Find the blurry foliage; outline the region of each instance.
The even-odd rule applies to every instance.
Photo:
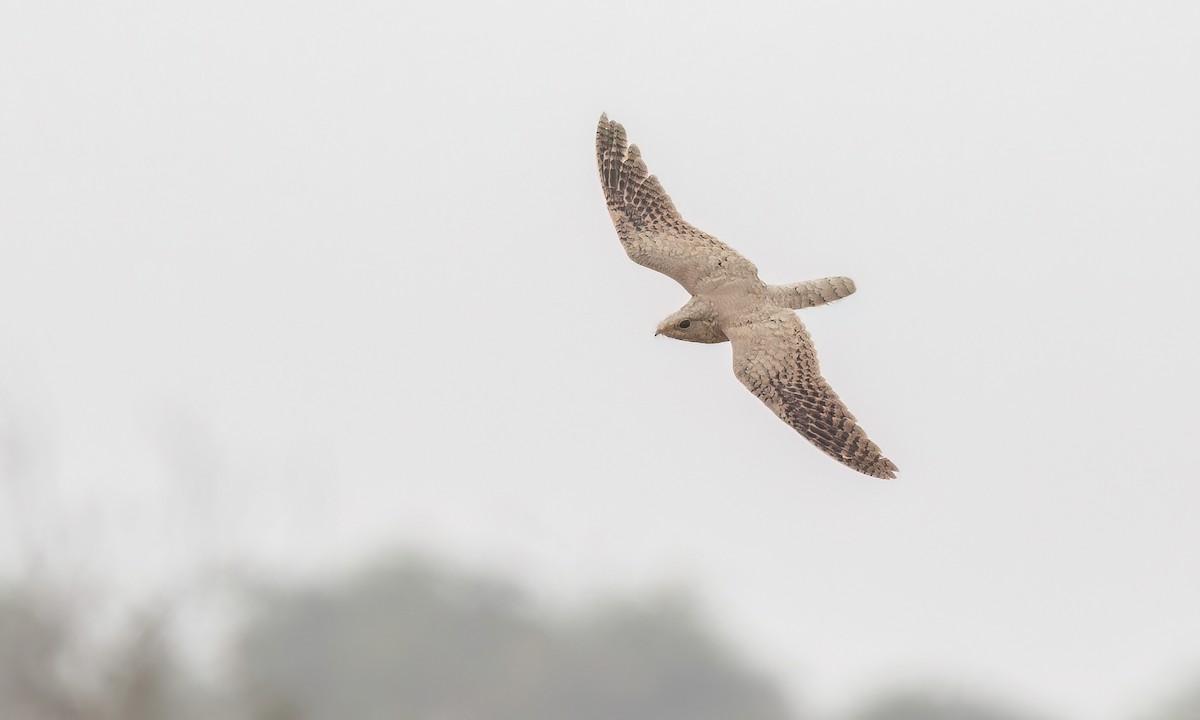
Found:
[[[1200,683],[1198,683],[1188,691],[1174,699],[1158,712],[1150,716],[1154,720],[1197,720],[1200,716]]]
[[[741,666],[703,630],[681,602],[670,598],[603,608],[585,617],[556,621],[536,614],[512,587],[496,582],[450,576],[419,562],[409,561],[368,573],[340,588],[299,591],[265,597],[257,620],[250,625],[241,643],[241,670],[246,696],[262,718],[375,718],[537,720],[622,718],[626,720],[732,718],[778,720],[793,717],[776,689]]]
[[[81,651],[82,611],[63,601],[66,595],[41,588],[36,591],[0,593],[0,719],[9,720],[152,720],[190,717],[186,709],[198,707],[198,698],[185,698],[181,695],[183,675],[171,660],[163,617],[147,615],[134,622],[111,653],[95,668],[96,676],[82,677],[69,669]]]
[[[885,696],[868,705],[865,710],[853,715],[852,720],[1040,720],[1040,716],[1019,713],[1013,710],[1000,709],[977,700],[956,695],[933,692],[904,692]]]
[[[61,665],[66,653],[73,626],[65,616],[48,603],[39,603],[25,592],[0,593],[0,717],[16,720],[31,719],[46,720],[81,717],[76,695],[63,681]]]
[[[174,653],[169,626],[175,619],[169,602],[128,622],[120,641],[91,662],[90,676],[78,677],[82,627],[87,618],[87,602],[66,602],[46,585],[0,590],[0,720],[177,720],[219,718],[230,720],[384,720],[663,720],[682,719],[797,720],[776,687],[744,665],[712,636],[682,597],[670,595],[600,606],[583,613],[555,617],[539,611],[509,583],[458,575],[409,557],[341,581],[301,587],[261,587],[246,591],[253,607],[235,641],[227,686],[222,692],[203,691]],[[848,720],[1041,720],[1036,716],[968,698],[932,691],[886,695],[850,715]],[[1193,691],[1151,720],[1195,720],[1200,717],[1200,692]]]

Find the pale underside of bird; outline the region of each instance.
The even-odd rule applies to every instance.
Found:
[[[883,455],[821,375],[811,338],[793,310],[820,305],[853,294],[856,285],[848,278],[835,277],[782,286],[768,285],[760,280],[755,266],[731,247],[685,222],[655,176],[650,175],[636,145],[628,145],[625,129],[602,114],[596,136],[597,163],[608,210],[624,249],[634,262],[663,273],[680,283],[692,296],[686,305],[659,324],[658,334],[685,341],[707,343],[732,342],[734,375],[779,417],[824,452],[856,471],[879,478],[894,478],[898,467]]]

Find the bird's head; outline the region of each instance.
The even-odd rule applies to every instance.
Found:
[[[710,302],[694,296],[685,306],[663,320],[659,325],[655,334],[685,341],[703,343],[718,343],[728,340],[717,321],[716,313]]]

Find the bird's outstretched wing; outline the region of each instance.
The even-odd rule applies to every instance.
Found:
[[[794,313],[788,310],[780,310],[766,320],[725,329],[732,342],[734,371],[740,381],[782,419],[820,449],[848,467],[873,477],[894,478],[898,469],[867,436],[838,396],[821,375],[814,348],[806,330]]]
[[[722,242],[688,224],[682,217],[656,177],[650,174],[637,146],[628,144],[624,127],[602,115],[599,122],[596,139],[597,163],[609,213],[621,242],[630,258],[640,264],[668,275],[694,295],[701,281],[715,277],[757,277],[757,268],[744,257]]]

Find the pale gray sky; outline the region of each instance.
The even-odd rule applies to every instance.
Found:
[[[809,703],[837,708],[880,684],[934,677],[1017,697],[1066,716],[1118,719],[1200,673],[1200,521],[1197,242],[1200,230],[1200,7],[1193,2],[621,3],[141,2],[9,3],[0,12],[0,416],[33,445],[23,483],[51,521],[30,523],[77,552],[80,569],[132,578],[169,578],[205,537],[203,552],[304,568],[339,567],[391,545],[416,543],[465,562],[511,570],[563,600],[669,582],[691,582],[725,630]],[[657,321],[687,300],[684,290],[625,258],[605,212],[592,157],[595,123],[602,110],[623,123],[688,220],[745,252],[770,282],[849,274],[860,290],[843,303],[803,312],[830,381],[902,472],[893,483],[864,478],[832,462],[785,427],[731,376],[728,350],[651,337]]]

